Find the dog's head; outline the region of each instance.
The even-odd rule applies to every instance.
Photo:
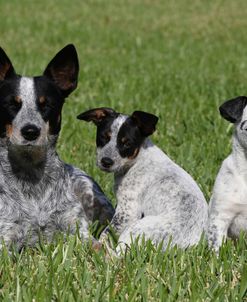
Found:
[[[239,96],[239,97],[229,100],[223,103],[219,108],[220,113],[223,118],[230,122],[235,124],[235,128],[236,130],[235,132],[239,141],[244,148],[247,148],[247,97],[245,96]]]
[[[0,139],[7,139],[7,143],[11,146],[22,147],[42,147],[47,145],[56,138],[60,130],[61,120],[61,111],[65,99],[76,87],[79,68],[78,60],[76,51],[74,45],[67,45],[53,58],[44,71],[42,76],[30,77],[25,77],[17,75],[10,60],[1,47],[0,50]]]
[[[114,111],[112,108],[96,108],[80,114],[77,118],[88,122],[92,121],[97,127],[97,135],[96,139],[97,151],[97,164],[101,170],[108,172],[118,172],[127,167],[130,167],[135,161],[138,155],[140,149],[145,139],[155,131],[155,127],[158,119],[155,115],[140,111],[135,111],[129,116],[123,115]]]

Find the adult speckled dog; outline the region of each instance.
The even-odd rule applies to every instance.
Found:
[[[150,239],[156,244],[162,242],[165,249],[172,235],[172,243],[184,248],[198,242],[206,225],[208,213],[207,204],[201,191],[191,176],[175,163],[155,145],[151,141],[148,137],[154,132],[158,118],[151,114],[136,110],[131,116],[120,114],[109,108],[96,108],[80,114],[77,118],[87,121],[93,121],[97,127],[97,164],[103,171],[115,173],[115,190],[117,201],[116,212],[111,222],[111,227],[120,235],[118,251],[131,244],[131,237],[134,239],[141,235],[145,235],[145,239]],[[110,228],[106,228],[100,239],[104,241]]]
[[[227,101],[220,106],[220,113],[223,118],[232,123],[234,123],[233,143],[232,152],[223,162],[216,179],[209,207],[209,224],[207,234],[209,245],[218,251],[224,239],[228,236],[232,238],[237,238],[242,230],[246,232],[247,230],[247,105],[247,97],[241,96]]]
[[[113,216],[114,210],[97,184],[82,171],[61,161],[58,156],[55,149],[61,123],[61,111],[65,98],[76,88],[79,68],[77,54],[73,45],[68,45],[59,52],[48,65],[42,76],[34,77],[24,77],[16,74],[11,62],[4,51],[0,48],[0,238],[4,240],[7,246],[14,242],[19,249],[26,245],[32,245],[36,243],[41,232],[47,240],[51,240],[56,231],[75,233],[77,226],[82,239],[89,239],[88,224],[97,219],[103,224]]]

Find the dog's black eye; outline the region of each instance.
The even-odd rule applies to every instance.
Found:
[[[131,147],[131,143],[129,139],[125,138],[122,138],[121,143],[122,141],[123,146],[126,148],[130,148]]]
[[[51,99],[46,98],[42,96],[43,97],[40,97],[38,101],[39,101],[39,105],[41,109],[45,109],[47,108],[54,109],[55,107]]]
[[[22,102],[20,97],[18,96],[14,96],[10,98],[8,102],[5,103],[5,107],[12,111],[17,112],[18,112],[22,105]]]
[[[111,138],[111,132],[104,132],[106,133],[102,133],[104,134],[102,135],[104,139],[109,141]]]
[[[38,101],[40,106],[44,106],[46,103],[46,98],[43,96],[39,97],[39,100]]]

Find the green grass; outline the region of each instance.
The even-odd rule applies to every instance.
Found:
[[[56,52],[68,43],[75,43],[80,59],[80,79],[78,88],[67,101],[63,110],[63,127],[58,148],[61,158],[83,169],[98,181],[108,196],[116,203],[112,191],[113,180],[111,175],[106,175],[95,167],[95,128],[91,125],[75,120],[76,115],[85,110],[97,106],[110,106],[121,112],[130,113],[138,108],[157,114],[160,118],[157,131],[152,139],[173,159],[190,173],[200,185],[207,199],[209,200],[215,178],[221,162],[231,150],[231,129],[228,123],[219,117],[218,107],[224,100],[247,93],[247,34],[247,6],[245,0],[186,1],[138,0],[78,1],[59,0],[53,1],[1,0],[0,5],[0,43],[12,60],[18,73],[29,75],[39,75]],[[206,246],[204,241],[197,247],[184,251],[174,248],[163,254],[147,243],[140,248],[135,244],[128,255],[122,259],[113,261],[106,259],[103,252],[95,253],[89,246],[81,245],[77,237],[72,237],[64,244],[61,238],[51,245],[42,244],[36,249],[27,249],[20,254],[14,253],[9,257],[5,250],[0,257],[0,300],[7,301],[236,301],[247,300],[247,242],[243,237],[238,243],[228,242],[223,248],[218,259]]]

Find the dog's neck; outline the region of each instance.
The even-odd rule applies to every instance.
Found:
[[[121,178],[133,167],[140,162],[142,165],[143,163],[143,159],[147,158],[148,155],[147,154],[150,150],[150,148],[154,146],[154,145],[150,139],[148,138],[146,138],[141,146],[139,151],[138,154],[135,159],[130,162],[130,163],[125,165],[122,169],[117,172],[114,173],[114,176],[115,180]]]
[[[53,170],[58,171],[62,168],[62,163],[57,155],[54,142],[47,147],[39,146],[32,147],[30,146],[16,146],[3,144],[2,146],[0,143],[0,162],[4,177],[14,177],[18,180],[23,181],[27,183],[36,184],[43,181],[46,181],[46,178],[50,178],[51,174],[54,174]]]

